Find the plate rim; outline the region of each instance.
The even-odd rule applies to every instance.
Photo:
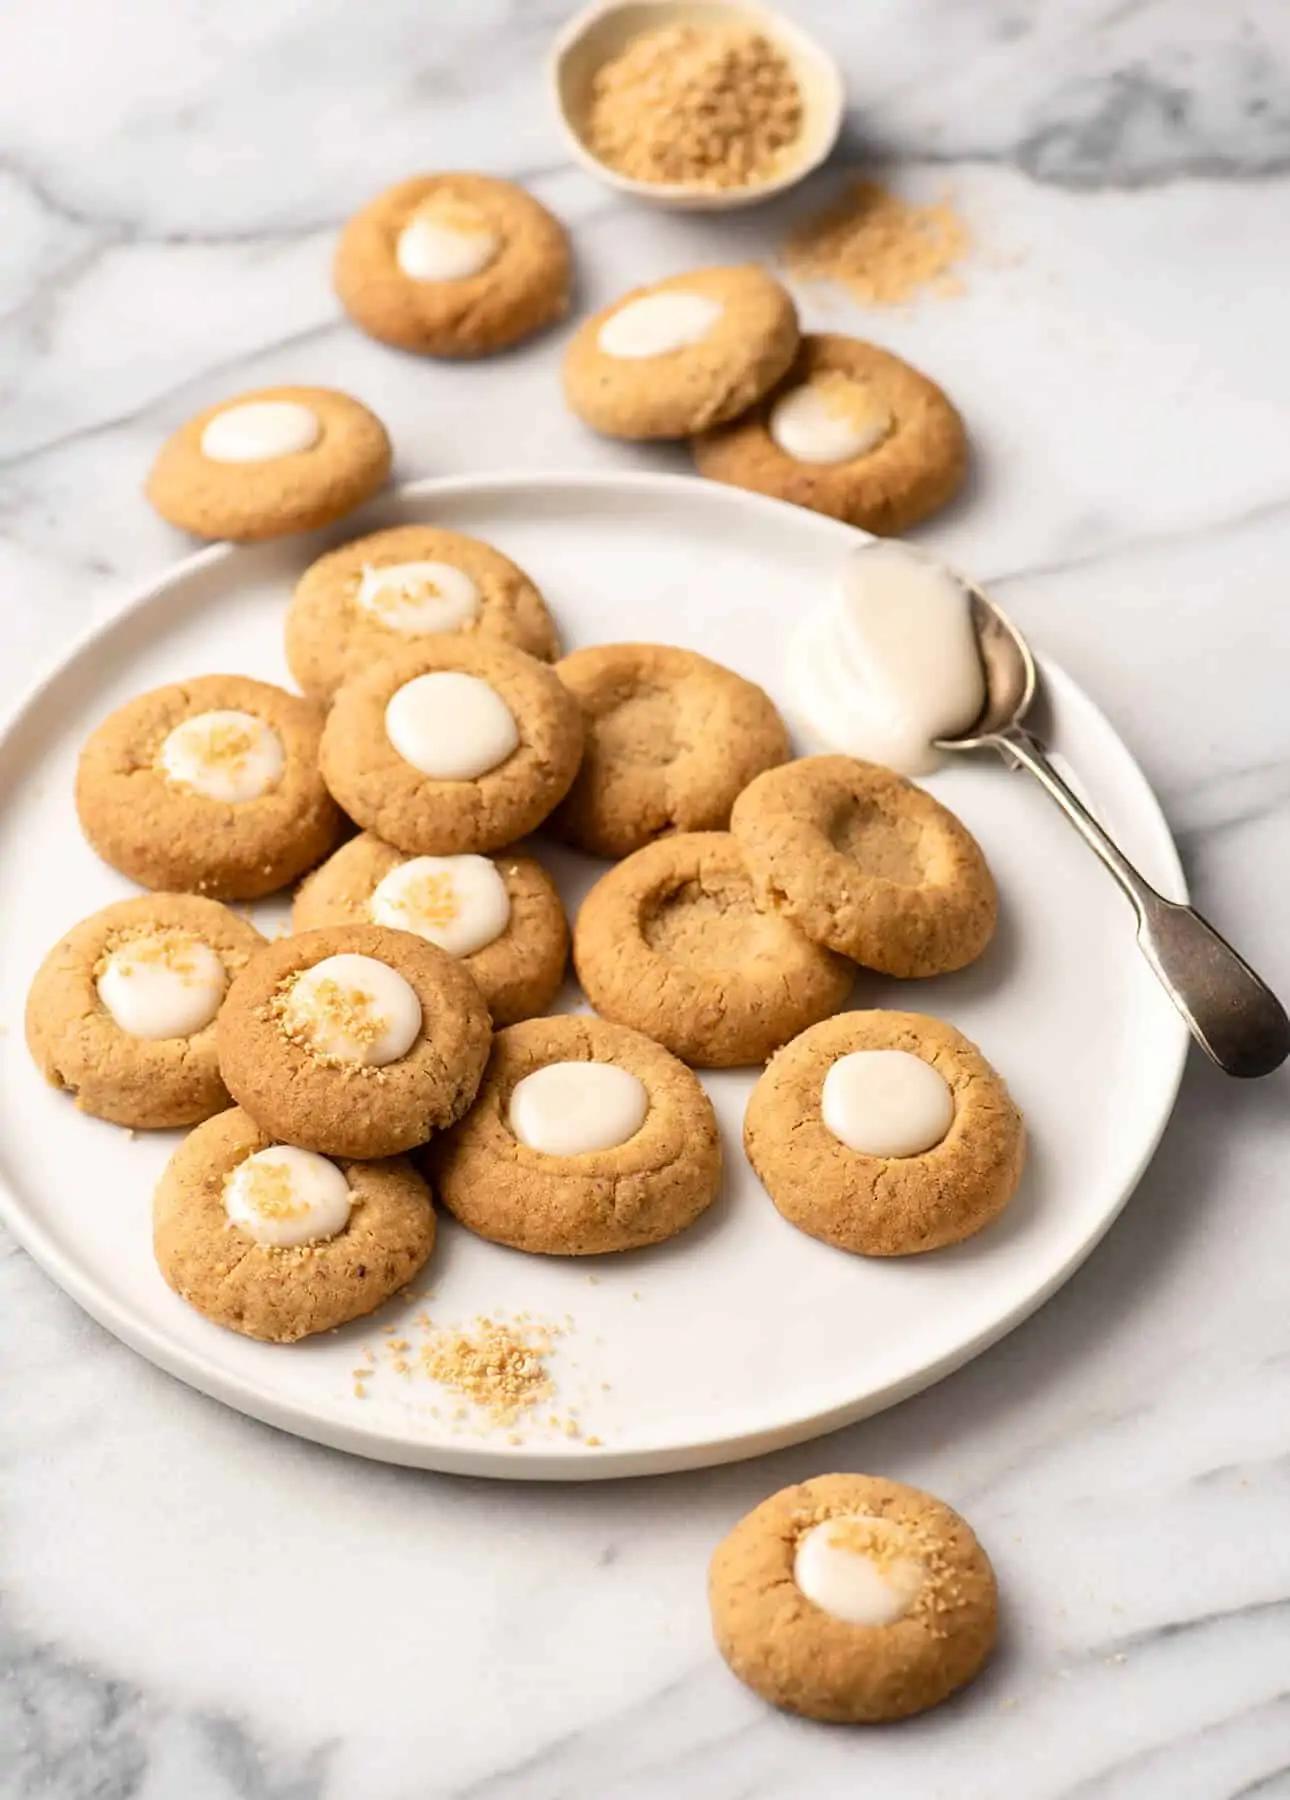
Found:
[[[0,1175],[0,1221],[49,1278],[105,1330],[174,1379],[232,1409],[292,1435],[367,1459],[448,1474],[526,1481],[610,1480],[681,1472],[742,1460],[805,1442],[895,1406],[970,1363],[1040,1309],[1075,1273],[1115,1223],[1150,1163],[1176,1106],[1190,1041],[1183,1019],[1174,1014],[1172,1056],[1160,1119],[1113,1205],[1058,1270],[975,1337],[881,1391],[793,1420],[714,1439],[694,1437],[665,1447],[544,1450],[517,1455],[501,1445],[470,1447],[419,1441],[362,1423],[336,1423],[244,1376],[230,1373],[198,1350],[174,1344],[161,1329],[139,1318],[69,1259]],[[868,536],[841,522],[757,493],[678,472],[575,469],[534,472],[507,470],[418,479],[396,485],[338,524],[356,535],[378,528],[381,511],[405,502],[576,489],[704,499],[837,534],[839,543]],[[145,579],[121,585],[109,610],[48,659],[0,715],[0,779],[7,775],[15,737],[58,680],[128,621],[142,616],[177,584],[235,558],[240,551],[273,547],[222,542],[201,547]],[[1129,747],[1101,708],[1063,668],[1039,656],[1044,681],[1077,697],[1113,739],[1140,783],[1142,804],[1155,834],[1169,897],[1185,901],[1189,890],[1175,840],[1156,793]],[[320,540],[323,534],[302,534],[301,542]]]

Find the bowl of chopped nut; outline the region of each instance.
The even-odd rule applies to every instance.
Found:
[[[728,0],[600,0],[568,24],[554,47],[551,69],[557,107],[571,153],[583,167],[616,189],[673,210],[721,210],[754,204],[786,189],[823,163],[834,146],[844,115],[844,84],[837,62],[797,25],[763,6]]]

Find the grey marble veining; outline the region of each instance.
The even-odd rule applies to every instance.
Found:
[[[927,1395],[829,1440],[734,1469],[595,1489],[508,1489],[362,1464],[274,1434],[172,1383],[88,1322],[9,1241],[0,1239],[0,1788],[5,1800],[709,1800],[865,1793],[914,1800],[1273,1800],[1290,1794],[1290,1343],[1281,1273],[1290,1262],[1286,1078],[1242,1089],[1195,1063],[1161,1150],[1121,1222],[1070,1285],[1012,1337]],[[847,141],[915,195],[952,187],[977,241],[962,298],[869,314],[802,295],[808,319],[867,332],[927,366],[964,405],[978,453],[971,493],[924,536],[990,580],[1028,631],[1096,694],[1145,766],[1171,815],[1197,895],[1285,992],[1290,986],[1282,897],[1290,884],[1290,369],[1283,322],[1290,255],[1290,14],[1283,2],[800,0],[790,8],[840,52],[851,86]],[[46,0],[0,10],[0,697],[7,698],[123,589],[186,547],[140,503],[137,486],[160,437],[199,405],[263,380],[321,380],[356,391],[390,422],[404,475],[520,467],[684,467],[680,453],[593,443],[560,409],[555,379],[562,334],[475,368],[419,364],[368,343],[341,322],[326,277],[336,225],[372,191],[418,166],[476,166],[525,178],[574,228],[582,305],[693,262],[768,253],[811,195],[720,223],[661,216],[622,204],[564,163],[543,92],[541,58],[565,4],[390,0],[360,8],[335,0]],[[830,1467],[878,1469],[921,1483],[963,1505],[996,1556],[1008,1610],[999,1658],[971,1693],[914,1726],[858,1737],[773,1717],[728,1678],[708,1645],[702,1575],[713,1542],[773,1486]]]

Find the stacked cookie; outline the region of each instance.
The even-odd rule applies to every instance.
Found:
[[[756,265],[700,269],[634,290],[583,323],[568,346],[564,366],[565,396],[572,410],[602,435],[639,440],[689,439],[700,474],[819,511],[880,534],[899,533],[948,502],[961,486],[967,467],[967,440],[959,414],[939,387],[900,358],[872,344],[836,333],[800,335],[796,310],[787,289]]]

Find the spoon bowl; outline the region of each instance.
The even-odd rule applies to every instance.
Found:
[[[975,586],[966,582],[970,599],[970,612],[985,679],[985,699],[981,713],[958,737],[936,740],[937,748],[948,751],[966,751],[989,746],[992,738],[1012,725],[1020,724],[1030,709],[1037,691],[1038,679],[1034,657],[1024,637],[1007,616]]]

